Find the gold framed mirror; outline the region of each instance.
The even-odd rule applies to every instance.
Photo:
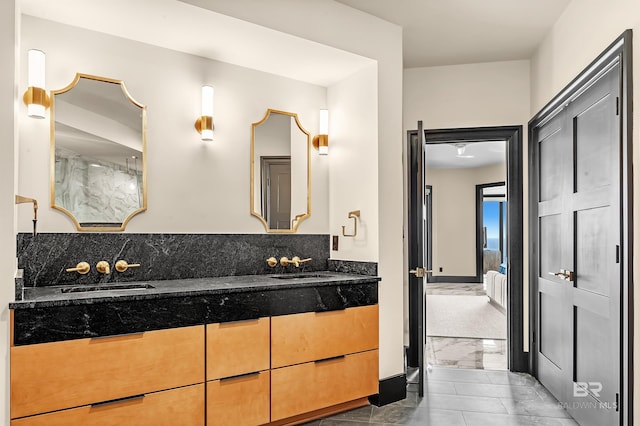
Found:
[[[50,185],[51,207],[61,211],[71,218],[78,231],[123,231],[131,218],[147,209],[146,144],[146,106],[134,100],[127,90],[124,81],[78,73],[67,87],[51,92],[51,148]]]
[[[252,124],[251,138],[250,191],[251,214],[261,220],[267,233],[296,233],[300,223],[311,215],[311,185],[310,156],[311,138],[310,133],[303,128],[296,113],[268,109],[261,120]]]

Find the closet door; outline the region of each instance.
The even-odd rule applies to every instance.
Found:
[[[620,186],[621,181],[620,158],[620,118],[618,114],[620,66],[615,60],[609,68],[593,81],[554,117],[537,130],[538,176],[538,325],[536,353],[539,379],[582,425],[614,425],[619,423],[618,405],[620,382],[620,331],[621,265],[620,261],[621,225]]]

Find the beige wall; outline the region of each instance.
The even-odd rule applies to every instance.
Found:
[[[636,0],[613,0],[609,1],[586,0],[571,2],[566,10],[538,49],[531,62],[531,111],[532,115],[538,111],[558,93],[609,45],[628,28],[634,31],[633,65],[634,105],[640,105],[640,45],[637,41],[640,30],[640,3]],[[640,224],[640,178],[637,172],[633,178],[634,190],[634,222]],[[636,414],[640,409],[640,369],[636,368],[634,376],[634,406]],[[640,108],[636,107],[634,113],[633,145],[638,146],[640,139],[638,131],[640,120]],[[640,227],[635,226],[633,249],[637,254],[640,249]],[[640,340],[635,336],[634,365],[640,365]],[[640,260],[636,257],[633,261],[634,281],[640,279]],[[640,152],[634,148],[633,162],[635,169],[640,162]],[[640,294],[636,292],[634,305],[637,312],[640,307]],[[635,330],[640,329],[640,315],[636,315],[634,320]]]
[[[0,424],[9,424],[9,316],[8,303],[14,300],[13,282],[16,270],[15,213],[14,197],[16,181],[17,145],[17,118],[14,112],[17,101],[17,87],[16,83],[18,34],[19,30],[18,9],[13,0],[0,2],[0,59],[0,130],[0,144],[2,151],[0,158],[0,224],[0,386]]]
[[[327,104],[327,88],[253,70],[28,16],[23,16],[20,49],[23,68],[19,87],[26,87],[26,53],[29,48],[38,48],[47,52],[47,87],[54,90],[66,87],[79,72],[123,80],[132,96],[147,107],[148,210],[132,219],[125,232],[228,233],[264,233],[263,224],[251,215],[249,191],[251,123],[260,121],[268,108],[298,113],[302,126],[314,135],[318,132],[318,110]],[[26,108],[22,103],[19,107],[20,134],[19,193],[39,199],[42,204],[39,214],[39,228],[41,232],[74,232],[73,223],[59,211],[49,208],[49,120],[34,120],[26,116]],[[312,181],[312,216],[300,224],[299,233],[328,233],[329,223],[328,170],[317,165],[322,160],[314,149],[311,156]],[[199,114],[200,88],[205,82],[215,86],[214,141],[204,143],[192,125]],[[19,211],[19,231],[28,232],[31,226],[31,216],[26,208]]]
[[[491,166],[466,169],[439,169],[427,168],[426,185],[432,185],[433,194],[432,201],[432,245],[433,249],[432,262],[434,276],[476,276],[476,185],[504,181],[506,180],[506,163]],[[439,267],[443,267],[443,272],[439,272]]]
[[[524,207],[523,264],[524,324],[523,328],[524,340],[524,350],[528,351],[528,239],[527,230],[528,224],[527,155],[527,124],[531,116],[529,106],[530,93],[529,60],[513,61],[421,68],[404,69],[403,108],[403,119],[405,134],[407,130],[415,130],[417,121],[422,120],[426,129],[462,128],[492,126],[523,125],[523,166],[524,184],[523,193]],[[405,301],[407,300],[405,282]]]
[[[261,118],[267,107],[298,112],[303,125],[314,135],[318,128],[318,108],[330,107],[330,155],[323,158],[312,152],[312,217],[301,224],[301,233],[337,233],[347,221],[347,211],[362,209],[362,240],[341,241],[342,250],[333,254],[342,259],[379,261],[379,272],[384,284],[380,286],[380,378],[403,373],[402,222],[402,161],[402,33],[399,27],[334,2],[300,2],[288,0],[264,2],[248,0],[244,2],[217,2],[216,11],[319,43],[371,58],[374,65],[329,87],[316,86],[228,64],[87,31],[60,31],[43,21],[41,30],[30,23],[35,18],[27,18],[20,52],[23,64],[27,48],[37,47],[48,51],[48,89],[65,86],[76,71],[122,78],[135,98],[149,106],[149,211],[132,219],[126,232],[264,233],[259,221],[248,216],[249,204],[248,142],[251,123]],[[19,190],[47,200],[47,163],[48,123],[24,119],[24,106],[16,101],[15,112],[20,121],[20,153],[25,159],[19,169]],[[193,122],[198,115],[199,86],[207,80],[216,87],[215,142],[203,145],[193,128]],[[49,209],[44,201],[40,230],[52,232],[74,232],[67,218]],[[309,16],[332,16],[332,32],[322,26],[308,25]],[[20,212],[18,230],[29,231],[29,214]],[[17,81],[22,89],[27,75],[23,71]],[[367,37],[352,37],[357,33]],[[247,217],[237,213],[247,211]]]
[[[368,147],[377,151],[377,164],[369,164],[377,171],[378,192],[377,214],[378,226],[378,247],[379,275],[383,278],[379,289],[380,311],[380,378],[404,373],[403,326],[403,280],[405,276],[403,245],[403,196],[402,191],[403,173],[402,158],[403,136],[402,125],[403,109],[402,28],[333,1],[315,0],[311,1],[287,0],[215,0],[215,11],[373,59],[377,62],[377,118],[365,124],[377,129],[377,144],[371,139]],[[332,217],[346,217],[345,213],[353,209],[351,201],[345,198],[346,203],[331,205]],[[369,184],[360,176],[353,174],[349,180],[340,183],[345,187],[356,183]],[[372,229],[374,216],[363,208],[363,221],[368,220],[368,227]],[[327,25],[318,24],[324,18],[331,20],[331,30],[327,31]],[[343,223],[341,218],[338,223],[331,222],[332,233]],[[199,0],[195,3],[207,3],[207,0]]]

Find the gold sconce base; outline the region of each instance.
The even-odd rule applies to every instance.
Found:
[[[200,133],[204,130],[212,130],[214,129],[213,122],[213,118],[210,116],[201,116],[196,120],[195,125],[196,130]]]
[[[46,90],[38,87],[34,87],[30,86],[24,94],[23,96],[23,100],[26,105],[35,104],[41,105],[46,108],[50,108],[50,99],[46,92]]]
[[[328,147],[328,135],[319,134],[319,135],[314,136],[313,140],[312,141],[313,147],[318,150],[322,147]]]

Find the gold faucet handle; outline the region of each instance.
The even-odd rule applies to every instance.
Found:
[[[280,265],[282,266],[286,266],[293,262],[293,260],[289,260],[288,257],[281,257],[280,260]]]
[[[115,269],[119,272],[124,272],[130,268],[136,268],[141,266],[141,264],[130,264],[125,260],[118,260],[115,265]]]
[[[273,267],[277,266],[278,262],[278,261],[275,257],[271,257],[266,260],[266,261],[269,267]]]
[[[109,274],[110,272],[110,266],[108,262],[106,261],[100,261],[96,264],[96,268],[98,272],[105,274]]]
[[[80,262],[73,268],[68,268],[67,267],[66,272],[77,272],[80,274],[86,274],[90,271],[90,267],[89,263],[85,262]]]
[[[304,259],[301,260],[299,256],[295,256],[291,259],[290,263],[292,263],[297,267],[299,267],[301,263],[304,263],[312,260],[312,258],[308,258]]]

